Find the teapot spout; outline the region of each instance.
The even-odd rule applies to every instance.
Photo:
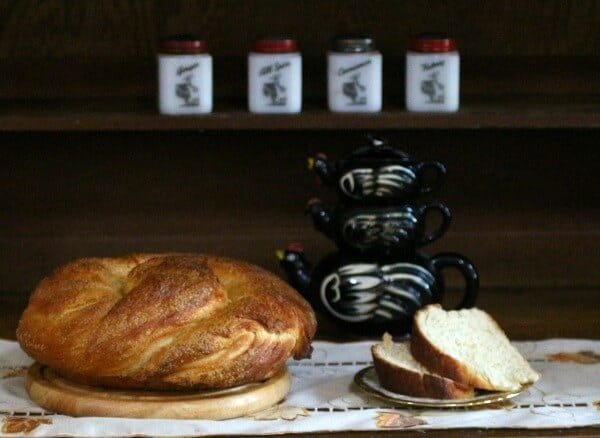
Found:
[[[330,238],[335,238],[334,231],[332,212],[322,201],[317,198],[311,198],[307,204],[306,211],[311,216],[315,228]]]
[[[322,153],[318,153],[313,157],[308,158],[308,166],[309,170],[314,170],[319,177],[323,183],[331,186],[335,184],[336,176],[337,176],[335,171],[334,166],[328,159],[326,155]]]
[[[280,265],[286,274],[289,283],[293,287],[302,295],[306,298],[308,297],[312,274],[312,264],[309,262],[304,253],[303,246],[298,243],[290,243],[286,249],[277,251],[277,256]]]

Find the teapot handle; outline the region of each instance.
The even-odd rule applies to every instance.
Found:
[[[463,298],[456,309],[473,307],[475,303],[479,290],[479,276],[475,267],[471,261],[464,256],[454,253],[440,253],[431,258],[431,262],[435,271],[441,274],[444,269],[449,268],[455,268],[462,274],[465,280],[465,293]]]
[[[425,194],[430,193],[438,189],[446,176],[446,168],[444,164],[438,161],[424,161],[419,163],[416,170],[418,183],[420,188],[419,194]],[[432,180],[427,184],[425,177],[428,172],[429,171],[433,172]]]
[[[422,205],[419,209],[418,214],[419,218],[426,222],[428,213],[438,211],[442,219],[438,228],[429,234],[421,236],[420,244],[423,245],[432,242],[442,236],[449,228],[452,216],[447,206],[440,202],[433,202]]]

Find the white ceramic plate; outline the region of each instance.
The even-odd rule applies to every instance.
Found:
[[[530,385],[523,386],[517,391],[500,392],[478,391],[474,397],[465,399],[438,399],[414,397],[389,391],[380,385],[377,375],[373,366],[370,366],[359,371],[354,378],[355,383],[362,389],[371,395],[391,403],[404,406],[415,407],[446,408],[472,407],[503,402],[512,398],[524,392]]]

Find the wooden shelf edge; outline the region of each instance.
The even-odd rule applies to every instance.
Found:
[[[378,113],[365,114],[333,113],[316,104],[307,104],[301,113],[288,115],[275,114],[267,115],[248,113],[242,101],[218,105],[212,114],[188,116],[165,116],[157,113],[152,99],[88,99],[0,100],[0,131],[8,132],[31,131],[165,131],[198,130],[319,130],[470,129],[537,129],[600,128],[600,96],[479,96],[474,98],[465,98],[460,110],[455,113],[411,113],[399,106],[391,106]]]

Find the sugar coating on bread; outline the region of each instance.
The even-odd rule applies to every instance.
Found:
[[[136,254],[117,258],[90,258],[74,260],[40,282],[33,293],[19,323],[16,336],[22,347],[31,357],[62,375],[80,383],[124,388],[161,389],[224,388],[263,380],[272,376],[282,367],[289,356],[306,357],[311,351],[310,343],[316,331],[316,319],[310,305],[292,288],[276,276],[256,266],[237,260],[204,254]]]
[[[474,393],[474,389],[431,372],[414,358],[410,351],[409,342],[394,343],[391,336],[385,333],[381,343],[372,346],[371,351],[373,356],[375,368],[381,385],[390,391],[418,397],[423,397],[443,399],[452,399],[472,397]]]
[[[488,313],[476,308],[446,311],[438,305],[430,305],[422,309],[415,314],[411,351],[415,357],[429,368],[440,374],[458,381],[481,389],[511,391],[520,389],[523,385],[534,382],[539,378],[539,374],[532,369],[529,364],[511,344],[503,331]]]

